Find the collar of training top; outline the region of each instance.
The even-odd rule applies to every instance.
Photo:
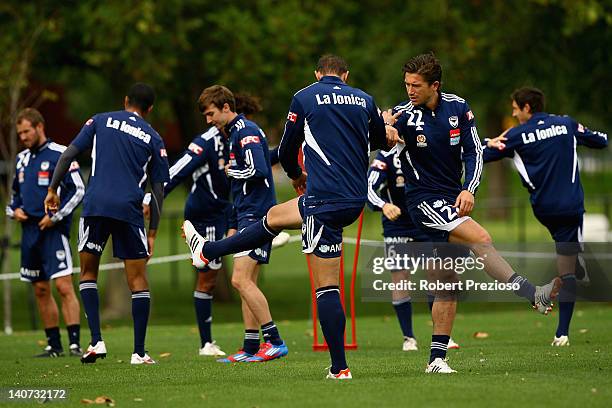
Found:
[[[33,147],[29,149],[32,154],[35,154],[45,149],[49,144],[51,142],[49,138],[47,138],[47,140],[39,146]]]
[[[543,119],[550,115],[549,114],[544,112],[537,112],[533,114],[527,122],[533,122],[542,119]]]
[[[234,119],[227,124],[225,128],[227,133],[229,134],[236,123],[241,119],[245,119],[245,118],[244,114],[238,114]]]
[[[340,77],[332,75],[325,75],[327,76],[323,76],[319,81],[319,82],[330,83],[345,84]]]

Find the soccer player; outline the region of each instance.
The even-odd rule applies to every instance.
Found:
[[[385,126],[372,97],[359,89],[347,86],[348,66],[342,58],[332,55],[325,55],[319,59],[315,73],[317,81],[294,94],[279,148],[280,161],[300,196],[284,203],[273,206],[262,219],[229,238],[214,242],[206,242],[187,221],[184,226],[193,261],[197,265],[205,265],[208,261],[222,255],[247,250],[269,242],[284,228],[295,229],[302,228],[302,248],[304,253],[309,254],[314,276],[319,320],[328,346],[332,362],[326,378],[341,380],[351,379],[352,375],[346,362],[344,344],[345,315],[339,296],[339,270],[343,228],[358,218],[367,199],[367,173],[370,148],[377,149],[386,147]],[[298,150],[303,143],[304,162],[309,176],[306,185],[306,172],[302,171],[297,160]],[[388,126],[390,144],[397,142],[397,131]]]
[[[130,364],[156,364],[145,350],[145,339],[150,307],[150,295],[145,263],[152,254],[163,201],[163,183],[169,181],[167,154],[161,137],[144,118],[151,112],[155,98],[154,90],[148,85],[136,82],[129,90],[124,102],[125,110],[98,114],[87,120],[80,132],[59,159],[45,202],[49,210],[56,211],[58,206],[57,189],[71,161],[81,152],[91,149],[92,167],[84,198],[84,206],[79,226],[80,280],[80,291],[91,334],[91,343],[81,358],[82,363],[93,363],[99,358],[105,358],[107,351],[100,331],[99,304],[97,282],[100,257],[108,239],[112,235],[114,256],[124,260],[127,282],[132,294],[132,315],[134,323],[134,348]],[[142,206],[145,183],[148,177],[151,184],[152,200],[149,230],[145,233]]]
[[[390,112],[384,112],[385,122],[394,124],[406,144],[398,145],[399,156],[407,183],[406,191],[407,207],[414,222],[428,236],[431,242],[448,242],[468,246],[476,256],[482,259],[487,273],[498,281],[516,284],[520,287],[515,293],[527,299],[542,313],[548,313],[560,287],[560,280],[556,278],[544,287],[535,287],[523,277],[515,273],[510,266],[495,250],[489,233],[469,216],[473,208],[476,190],[479,184],[482,170],[482,147],[477,132],[473,114],[465,100],[455,95],[441,92],[442,68],[433,53],[415,56],[403,66],[404,80],[410,103],[405,111],[394,115]],[[426,373],[451,373],[456,371],[449,367],[445,359],[448,341],[456,312],[456,300],[453,293],[444,293],[445,301],[435,303],[432,312],[434,323],[429,364]],[[465,162],[465,179],[462,184],[463,164]]]
[[[228,146],[224,137],[215,126],[194,138],[185,151],[170,169],[170,181],[164,185],[164,197],[189,176],[193,181],[184,209],[185,220],[190,220],[200,234],[212,241],[224,238],[229,228],[228,221],[231,217],[232,207],[230,200],[230,184],[225,172],[225,166],[229,159]],[[213,340],[211,335],[213,294],[218,273],[223,267],[221,257],[210,263],[203,269],[197,269],[197,278],[194,293],[194,303],[201,344],[199,356],[222,356],[226,355]],[[261,107],[257,100],[247,95],[235,94],[237,111],[249,115],[260,111]]]
[[[405,177],[402,172],[401,165],[395,148],[387,152],[380,151],[372,163],[368,172],[368,204],[375,211],[381,211],[386,257],[393,257],[397,247],[405,247],[412,242],[423,242],[428,241],[428,236],[422,233],[420,229],[415,226],[406,208],[405,189]],[[392,303],[397,316],[400,327],[404,336],[403,351],[414,351],[418,350],[417,342],[413,332],[412,321],[412,306],[410,294],[407,290],[392,290]],[[392,282],[397,283],[410,279],[410,271],[398,269],[391,271]],[[448,349],[458,349],[459,345],[449,338]],[[407,103],[401,103],[392,110],[396,113],[402,109]],[[428,296],[428,303],[431,311],[434,301],[433,296]]]
[[[229,139],[229,162],[225,167],[226,174],[231,180],[231,188],[236,216],[238,231],[258,222],[276,202],[274,186],[267,142],[264,132],[253,122],[245,118],[243,114],[236,113],[235,98],[231,91],[223,86],[216,85],[205,89],[200,96],[198,101],[199,107],[207,122],[226,134]],[[262,362],[276,359],[288,355],[288,349],[281,337],[271,315],[266,297],[257,285],[260,264],[268,264],[272,244],[268,241],[261,245],[235,254],[232,278],[232,285],[240,292],[245,330],[243,348],[236,353],[217,361],[226,363],[235,362]],[[201,236],[190,221],[186,220],[184,224],[184,230],[188,244],[193,251],[201,242]],[[210,262],[201,260],[198,255],[199,262],[193,262],[197,269],[202,269]],[[260,346],[259,331],[261,327],[264,341]],[[209,259],[218,259],[221,255]]]
[[[579,258],[581,250],[583,216],[584,212],[584,193],[580,180],[576,147],[582,145],[593,148],[604,148],[608,145],[607,134],[590,130],[570,117],[544,113],[545,98],[543,92],[536,88],[524,87],[514,91],[511,97],[512,103],[512,116],[518,120],[519,125],[510,129],[490,147],[484,147],[484,163],[505,158],[512,158],[524,185],[529,192],[534,215],[549,231],[556,244],[558,273],[563,283],[559,296],[559,321],[551,346],[569,346],[569,328],[574,307],[577,273],[582,272],[581,279],[586,277]]]
[[[43,201],[59,158],[66,147],[53,142],[46,136],[44,118],[36,109],[26,108],[17,115],[16,121],[17,135],[26,148],[17,155],[15,177],[13,181],[11,202],[6,207],[6,214],[22,224],[21,254],[21,280],[32,284],[47,339],[47,345],[42,353],[37,357],[58,357],[64,353],[60,337],[58,307],[51,292],[50,280],[54,281],[62,303],[62,313],[68,334],[70,355],[78,356],[82,354],[80,346],[80,307],[74,291],[72,277],[72,259],[69,238],[72,214],[83,198],[84,187],[77,162],[71,162],[68,174],[58,180],[61,187],[59,210],[51,217],[45,211]]]

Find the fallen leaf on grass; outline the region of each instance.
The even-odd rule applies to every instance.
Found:
[[[163,353],[162,353],[158,356],[161,358],[165,358],[171,356],[171,353],[167,352]]]
[[[588,332],[588,329],[583,329],[585,328],[581,329],[580,328],[579,333],[583,334]]]
[[[485,339],[489,337],[489,333],[485,332],[475,332],[473,335],[474,338],[479,339]]]
[[[115,405],[115,401],[111,398],[107,396],[98,396],[94,400],[83,398],[85,399],[81,399],[81,403],[86,404],[106,404],[107,406],[114,407]]]
[[[114,407],[115,405],[115,401],[111,398],[107,396],[98,396],[100,397],[95,397],[97,398],[93,401],[97,404],[105,404],[108,406]]]

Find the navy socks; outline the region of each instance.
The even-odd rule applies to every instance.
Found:
[[[515,294],[524,298],[533,303],[535,300],[535,287],[525,278],[515,273],[509,279],[508,283],[512,284],[519,283],[519,289],[514,291]]]
[[[99,305],[99,301],[97,283],[95,280],[86,280],[80,282],[79,287],[80,292],[91,335],[91,344],[93,345],[102,340],[100,328]]]
[[[348,368],[345,357],[344,338],[344,334],[346,322],[346,316],[341,304],[340,295],[338,286],[329,286],[316,289],[318,315],[321,328],[328,346],[332,363],[331,372],[337,374],[341,370]]]
[[[140,357],[144,357],[145,353],[145,339],[150,309],[150,293],[147,289],[142,291],[132,292],[132,313],[134,328],[134,353],[137,353]]]
[[[212,342],[211,330],[212,316],[212,304],[213,296],[207,292],[194,291],[194,304],[201,342],[201,347],[204,347],[207,342]]]
[[[255,329],[246,329],[245,332],[243,347],[243,351],[249,354],[253,355],[258,352],[260,343],[259,330]]]
[[[284,342],[281,338],[278,330],[273,320],[261,326],[262,336],[263,334],[263,340],[277,346],[282,344]]]
[[[63,349],[61,344],[60,333],[59,327],[53,327],[51,328],[47,328],[45,329],[45,333],[47,338],[47,342],[50,347],[56,350],[61,350]]]
[[[572,274],[561,276],[562,282],[562,286],[559,295],[559,320],[556,332],[556,337],[565,336],[569,335],[569,328],[574,309],[576,293],[576,276]]]
[[[429,363],[433,362],[435,358],[440,358],[444,359],[446,356],[448,343],[450,336],[446,335],[437,335],[433,334],[432,337],[430,355]]]
[[[392,302],[394,308],[402,331],[404,337],[414,337],[412,323],[412,312],[411,297],[406,298],[402,299]]]

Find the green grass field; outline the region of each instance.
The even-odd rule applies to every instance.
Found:
[[[450,377],[424,375],[431,331],[426,304],[415,304],[415,331],[422,350],[415,353],[402,353],[400,331],[389,302],[360,303],[360,290],[357,282],[358,350],[347,353],[355,379],[349,383],[336,384],[323,381],[329,361],[327,353],[311,352],[310,296],[306,263],[297,243],[274,250],[270,264],[262,268],[260,286],[268,298],[274,318],[290,348],[290,355],[283,360],[264,364],[227,366],[197,356],[198,340],[192,301],[194,274],[188,261],[148,266],[152,305],[147,347],[160,364],[153,367],[130,367],[129,360],[132,345],[131,320],[129,315],[113,320],[103,319],[103,332],[110,353],[108,358],[91,366],[83,366],[74,358],[43,360],[30,357],[40,350],[44,336],[38,320],[38,330],[31,331],[32,306],[28,301],[31,290],[26,283],[12,281],[13,336],[0,335],[0,387],[43,388],[66,388],[69,392],[69,405],[82,406],[81,400],[105,395],[115,400],[115,406],[246,406],[250,407],[309,406],[443,406],[514,406],[520,404],[535,406],[608,406],[612,396],[612,357],[609,352],[612,341],[612,304],[578,304],[572,326],[572,347],[555,350],[549,346],[558,316],[541,317],[521,303],[462,303],[452,336],[462,345],[461,350],[449,352],[451,366],[460,372]],[[485,211],[478,209],[475,217],[487,228],[497,243],[516,242],[521,233],[529,243],[551,242],[548,233],[534,218],[527,206],[524,224],[516,207],[505,221],[485,218]],[[231,301],[215,301],[213,335],[225,351],[233,351],[241,345],[240,307],[235,292]],[[185,193],[175,193],[167,203],[156,246],[156,257],[187,252],[177,233]],[[380,215],[366,211],[362,238],[380,239]],[[105,306],[106,279],[115,271],[100,273],[101,306]],[[587,201],[589,212],[608,212],[609,207]],[[354,246],[348,244],[346,272],[348,281]],[[18,271],[19,249],[10,251],[13,270]],[[89,339],[86,321],[82,315],[82,345]],[[491,336],[483,340],[472,338],[475,331],[487,331]],[[291,190],[280,188],[279,201],[291,197]],[[345,236],[356,237],[356,225],[346,229]],[[20,234],[17,227],[12,242],[18,242]],[[0,406],[15,406],[1,401]],[[102,262],[113,261],[108,255]],[[527,195],[523,190],[512,193]],[[71,242],[75,248],[75,233]]]
[[[68,390],[68,406],[81,406],[81,400],[105,396],[112,398],[118,407],[129,406],[165,407],[172,406],[302,407],[331,406],[520,406],[608,406],[612,396],[612,375],[610,306],[578,306],[573,324],[572,346],[560,349],[549,346],[556,322],[556,314],[545,317],[525,308],[493,313],[471,311],[461,312],[461,305],[453,336],[463,347],[449,352],[450,365],[460,372],[452,375],[426,375],[423,371],[428,355],[428,341],[431,329],[426,311],[415,314],[415,331],[420,343],[419,352],[402,352],[400,331],[392,315],[358,319],[359,350],[348,352],[348,360],[355,380],[339,383],[324,380],[328,358],[327,352],[311,352],[312,337],[310,322],[305,320],[280,321],[279,328],[290,348],[290,354],[281,360],[260,364],[219,364],[212,359],[197,356],[198,336],[194,325],[151,325],[147,339],[147,347],[159,364],[155,366],[131,366],[129,362],[132,338],[131,329],[123,327],[102,329],[110,355],[96,364],[83,366],[77,358],[35,359],[30,356],[38,351],[37,341],[43,340],[40,332],[21,332],[11,337],[0,335],[0,384],[4,387],[39,388],[63,388]],[[215,323],[214,336],[227,352],[240,346],[242,327],[238,323]],[[475,339],[472,334],[482,330],[490,335],[488,339]]]

